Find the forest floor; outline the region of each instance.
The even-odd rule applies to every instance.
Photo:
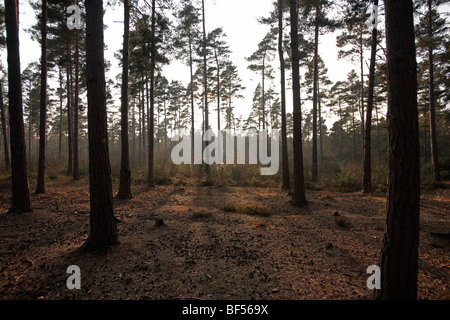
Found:
[[[10,201],[10,180],[0,181],[0,299],[93,299],[205,299],[209,300],[262,299],[268,300],[339,299],[373,299],[373,292],[366,287],[368,277],[367,268],[371,265],[378,265],[385,226],[386,199],[384,194],[334,193],[315,191],[307,191],[308,206],[304,208],[296,208],[290,205],[290,195],[276,188],[224,187],[201,187],[194,184],[182,186],[167,185],[149,189],[141,184],[133,187],[133,199],[127,201],[114,199],[115,214],[122,222],[118,224],[119,244],[102,255],[73,253],[87,238],[89,227],[89,204],[88,183],[86,179],[75,182],[63,177],[47,182],[47,194],[32,196],[33,212],[16,215],[6,214]],[[418,295],[419,299],[450,299],[450,189],[444,189],[421,197],[421,202]],[[66,283],[69,276],[66,269],[71,265],[78,265],[81,271],[81,290],[68,290]],[[166,226],[154,224],[160,218]]]

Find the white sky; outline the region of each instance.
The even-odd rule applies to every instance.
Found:
[[[247,88],[243,93],[245,99],[234,100],[235,116],[242,115],[245,120],[251,110],[253,93],[259,81],[259,76],[247,69],[248,63],[245,58],[251,55],[256,49],[258,44],[268,31],[268,26],[260,25],[257,21],[257,17],[266,16],[273,10],[273,0],[205,0],[206,14],[206,26],[207,32],[222,26],[227,36],[226,40],[232,52],[231,59],[238,68],[240,77],[243,81],[243,85]],[[118,66],[118,62],[112,55],[122,47],[123,23],[113,23],[113,21],[123,21],[123,10],[121,6],[114,9],[107,9],[103,22],[108,26],[104,35],[105,42],[108,48],[105,52],[105,56],[112,64],[111,73],[106,76],[114,80],[116,75],[121,71]],[[40,57],[40,49],[38,43],[31,40],[30,35],[23,31],[35,23],[35,14],[30,7],[27,1],[22,1],[20,7],[20,35],[21,69],[24,70],[30,62],[39,61]],[[347,73],[353,68],[357,70],[358,66],[344,60],[337,60],[337,50],[335,46],[335,34],[328,34],[320,37],[319,53],[322,57],[328,70],[329,78],[334,82],[338,80],[345,80]],[[189,77],[189,70],[180,62],[172,61],[171,65],[164,68],[164,75],[170,80],[180,80],[187,86]],[[279,93],[279,61],[276,53],[273,65],[275,78],[273,84],[275,91]],[[287,112],[292,112],[292,91],[288,89],[286,93],[287,101]],[[214,127],[216,123],[216,113],[211,110],[210,121]],[[302,107],[309,108],[311,102],[306,102]],[[6,65],[6,57],[2,57],[4,65]],[[196,117],[201,120],[201,115]]]

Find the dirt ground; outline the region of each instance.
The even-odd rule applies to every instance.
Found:
[[[132,187],[133,199],[126,201],[114,199],[115,214],[122,222],[118,226],[120,244],[102,255],[72,253],[87,239],[89,224],[89,203],[88,184],[86,180],[75,182],[62,178],[47,183],[47,194],[32,196],[33,212],[17,215],[5,214],[10,204],[9,181],[0,182],[0,299],[43,299],[48,300],[71,299],[89,300],[108,299],[208,299],[238,300],[372,299],[374,293],[366,287],[368,265],[378,265],[385,225],[385,194],[366,196],[357,193],[325,193],[318,191],[307,191],[308,207],[299,209],[289,205],[290,196],[279,189],[272,188],[175,186],[171,185],[149,189],[142,185]],[[450,195],[448,189],[422,197],[419,260],[419,299],[450,299]],[[223,207],[230,203],[258,203],[273,210],[274,215],[266,216],[228,212]],[[71,265],[78,265],[81,271],[81,289],[68,290],[66,283],[69,276],[66,269]],[[162,219],[165,226],[155,226],[157,219]]]

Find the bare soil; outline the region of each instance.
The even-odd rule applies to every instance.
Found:
[[[14,215],[6,214],[10,201],[10,181],[0,181],[0,299],[43,299],[48,300],[71,299],[89,300],[110,299],[183,299],[232,300],[263,299],[267,300],[340,299],[373,299],[373,292],[366,287],[368,265],[379,265],[385,222],[386,202],[384,194],[366,196],[359,193],[327,193],[312,191],[307,192],[308,205],[304,208],[292,207],[289,194],[276,188],[222,187],[200,187],[194,184],[183,186],[158,186],[153,190],[141,185],[133,186],[133,199],[127,201],[114,199],[115,216],[123,222],[118,223],[120,243],[102,255],[73,253],[87,238],[89,230],[89,201],[88,184],[86,180],[74,182],[65,177],[47,182],[47,194],[32,196],[33,212]],[[450,300],[450,197],[447,189],[431,195],[423,195],[421,202],[421,212],[419,278],[419,299]],[[228,212],[223,207],[229,203],[255,203],[273,210],[273,214],[269,216]],[[66,270],[72,264],[81,268],[81,290],[68,290],[66,283],[69,275]]]

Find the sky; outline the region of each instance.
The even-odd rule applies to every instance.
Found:
[[[245,98],[234,101],[236,118],[242,115],[243,119],[246,119],[251,110],[253,93],[261,77],[247,68],[249,64],[245,58],[251,55],[256,49],[258,44],[268,31],[269,27],[258,23],[257,18],[267,16],[273,9],[273,0],[205,0],[205,6],[207,32],[219,27],[223,28],[226,35],[226,40],[232,52],[231,59],[238,68],[239,74],[246,89],[243,93]],[[119,6],[112,9],[107,9],[103,20],[107,27],[104,33],[104,39],[107,46],[104,57],[112,63],[111,71],[106,77],[113,80],[121,71],[117,60],[113,55],[122,47],[123,31],[123,8]],[[31,40],[30,35],[24,31],[35,23],[35,13],[26,1],[22,1],[20,8],[20,37],[21,69],[24,70],[29,63],[40,60],[40,49],[38,43]],[[328,69],[328,76],[334,82],[338,80],[345,80],[347,74],[352,68],[357,70],[358,66],[352,64],[348,61],[337,59],[337,50],[335,46],[336,33],[320,36],[319,53],[323,58]],[[170,65],[164,67],[164,75],[170,80],[179,80],[188,85],[189,73],[188,67],[177,61],[172,61]],[[272,82],[274,89],[279,93],[279,62],[278,57],[276,53],[273,65],[275,78]],[[287,112],[292,112],[292,91],[287,87],[286,97],[287,101]],[[216,114],[211,110],[210,123],[215,124]],[[310,102],[306,101],[302,107],[306,109],[310,108]],[[3,63],[6,66],[6,57],[2,57]],[[195,118],[201,119],[201,115]]]

